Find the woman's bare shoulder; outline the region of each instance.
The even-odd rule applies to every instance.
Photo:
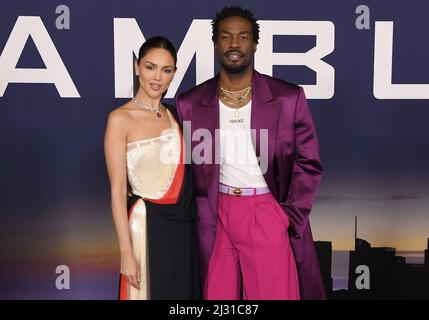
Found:
[[[108,118],[108,122],[112,124],[113,125],[121,125],[125,124],[132,119],[131,110],[132,105],[128,102],[112,110],[109,114]]]

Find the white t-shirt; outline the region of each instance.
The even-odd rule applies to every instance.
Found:
[[[261,171],[252,142],[251,135],[251,101],[244,106],[238,109],[231,108],[219,101],[220,111],[220,182],[227,185],[235,187],[250,187],[257,188],[267,186]]]

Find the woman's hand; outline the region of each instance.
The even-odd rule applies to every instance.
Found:
[[[140,289],[140,269],[138,264],[132,252],[129,252],[121,254],[121,274],[123,274],[131,285],[138,289]]]

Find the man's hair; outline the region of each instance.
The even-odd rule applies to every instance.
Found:
[[[252,27],[252,33],[254,42],[258,43],[259,37],[259,24],[257,23],[257,19],[254,18],[253,14],[250,10],[244,9],[238,6],[228,6],[223,8],[220,12],[217,12],[215,18],[211,21],[212,29],[212,41],[215,43],[218,37],[218,28],[221,21],[225,19],[233,16],[237,16],[243,18],[247,20],[251,23]]]

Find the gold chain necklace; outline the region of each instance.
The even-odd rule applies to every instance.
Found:
[[[230,104],[234,107],[235,111],[234,114],[237,119],[239,116],[239,108],[241,104],[245,101],[251,92],[252,86],[253,85],[249,85],[249,86],[241,90],[237,91],[229,91],[219,86],[220,90],[220,98],[225,102]],[[236,93],[244,93],[235,98],[234,94],[238,94]]]

